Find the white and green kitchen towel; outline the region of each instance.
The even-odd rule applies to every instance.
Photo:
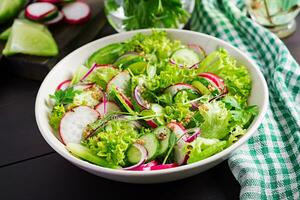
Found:
[[[197,31],[209,34],[224,40],[234,45],[244,52],[254,60],[264,75],[269,88],[269,105],[267,113],[261,125],[254,135],[249,141],[235,152],[229,159],[229,165],[235,177],[241,185],[240,199],[300,199],[300,92],[300,67],[291,55],[285,45],[273,34],[260,26],[247,17],[241,10],[244,6],[244,0],[198,0],[191,21],[191,29]]]

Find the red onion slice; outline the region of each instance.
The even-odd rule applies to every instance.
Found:
[[[142,87],[140,86],[136,86],[134,90],[134,98],[139,106],[140,106],[144,109],[150,109],[150,105],[149,102],[148,102],[142,97],[141,93],[142,91]]]
[[[151,171],[151,167],[156,166],[159,164],[158,161],[155,160],[148,163],[144,164],[143,164],[133,170],[137,171]]]
[[[186,132],[190,133],[194,133],[186,139],[186,142],[189,143],[193,142],[200,134],[201,132],[199,128],[192,128],[194,129],[190,129]]]
[[[179,140],[177,144],[179,145],[184,144],[187,138],[186,130],[180,123],[174,122],[172,122],[168,124],[167,127],[171,129]]]
[[[136,164],[132,166],[124,168],[122,169],[127,170],[134,170],[139,169],[139,168],[147,159],[147,151],[144,146],[143,146],[139,144],[136,143],[132,145],[137,148],[140,151],[141,155],[140,161]]]
[[[150,170],[160,170],[173,168],[178,166],[178,164],[176,163],[172,163],[170,164],[166,164],[158,165],[150,167]]]
[[[72,80],[66,80],[62,82],[57,86],[56,91],[60,90],[64,90],[70,85],[71,81]]]
[[[92,75],[92,72],[98,68],[103,67],[109,67],[116,68],[110,64],[97,64],[95,63],[81,79],[80,81],[84,81],[91,73]]]

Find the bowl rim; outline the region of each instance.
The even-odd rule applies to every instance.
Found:
[[[174,168],[150,171],[136,171],[113,169],[102,167],[80,159],[74,156],[66,150],[64,145],[58,140],[52,130],[50,130],[46,127],[42,126],[41,118],[43,118],[42,112],[38,112],[45,102],[44,99],[45,97],[41,95],[43,88],[47,87],[46,83],[52,79],[52,74],[61,68],[61,64],[66,57],[70,57],[98,43],[105,39],[108,40],[112,40],[124,34],[124,36],[139,33],[147,33],[152,31],[153,29],[142,29],[120,33],[115,34],[101,38],[86,44],[70,53],[58,62],[48,74],[42,83],[36,96],[35,109],[35,115],[37,124],[41,134],[46,141],[56,152],[69,161],[81,168],[91,171],[114,175],[126,176],[128,175],[137,177],[142,176],[151,176],[163,174],[168,174],[180,172],[194,168],[200,167],[221,159],[225,159],[252,136],[261,123],[267,111],[268,104],[269,100],[268,99],[269,93],[266,81],[261,71],[252,59],[236,47],[223,40],[217,38],[206,34],[188,30],[168,29],[155,29],[156,30],[163,30],[169,33],[174,33],[191,34],[197,37],[203,37],[210,41],[217,42],[223,46],[221,47],[231,48],[242,56],[247,62],[247,67],[252,68],[260,81],[263,92],[262,100],[263,104],[259,114],[247,130],[246,134],[233,144],[220,152],[206,159],[193,163]]]

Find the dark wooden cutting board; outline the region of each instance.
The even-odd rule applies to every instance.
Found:
[[[64,22],[61,22],[58,24],[50,26],[49,29],[54,37],[56,41],[60,51],[58,56],[54,57],[43,57],[24,55],[20,55],[22,54],[7,57],[1,56],[1,63],[0,68],[9,66],[9,70],[16,74],[16,75],[31,79],[38,80],[43,80],[47,73],[52,69],[54,65],[70,52],[79,47],[95,39],[106,22],[106,18],[104,12],[104,8],[103,0],[84,0],[89,4],[91,8],[91,17],[89,21],[83,24],[77,25],[70,25]],[[0,48],[1,52],[5,45],[5,42],[0,42]]]

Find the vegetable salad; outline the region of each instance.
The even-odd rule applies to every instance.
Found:
[[[67,148],[73,155],[91,163],[104,167],[127,170],[158,170],[176,167],[196,162],[214,155],[233,144],[244,134],[258,112],[257,105],[248,105],[247,101],[251,90],[251,77],[247,68],[237,63],[235,58],[229,55],[226,50],[221,48],[207,54],[201,46],[194,44],[183,44],[179,41],[170,39],[164,31],[153,30],[151,35],[137,34],[126,42],[110,44],[94,52],[74,74],[72,79],[64,81],[58,85],[56,91],[50,97],[53,102],[52,110],[49,114],[49,122]]]

